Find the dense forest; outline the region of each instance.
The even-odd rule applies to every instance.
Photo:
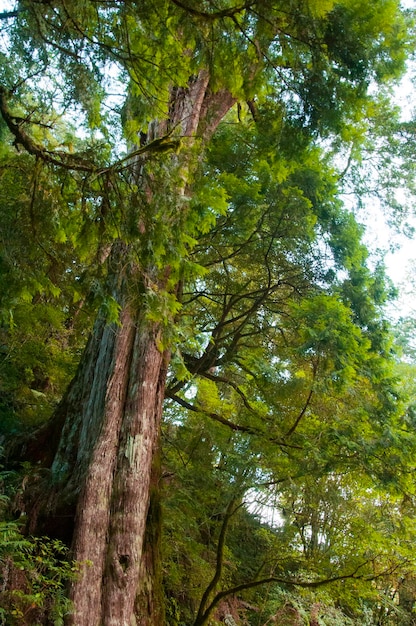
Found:
[[[393,0],[15,0],[0,9],[0,625],[71,626],[383,626],[416,624],[416,387],[415,320],[387,321],[386,306],[397,295],[380,258],[366,250],[358,212],[376,205],[393,228],[403,231],[415,197],[415,123],[393,105],[392,93],[413,58],[416,43],[413,12]]]

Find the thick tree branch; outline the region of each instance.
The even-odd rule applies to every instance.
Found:
[[[244,426],[234,423],[218,414],[213,412],[207,411],[202,407],[199,407],[190,403],[178,396],[171,390],[168,387],[165,392],[165,397],[169,398],[188,410],[193,412],[202,413],[211,419],[224,425],[236,432],[243,432],[262,437],[271,442],[281,447],[301,450],[303,446],[288,444],[283,441],[268,437],[267,433],[248,426]]]
[[[4,120],[10,131],[15,136],[15,146],[20,145],[30,154],[39,158],[47,163],[71,170],[80,171],[91,173],[99,171],[93,162],[87,160],[83,157],[78,155],[72,155],[63,151],[52,151],[34,141],[24,129],[23,124],[24,121],[12,114],[8,106],[7,97],[7,92],[4,87],[0,87],[0,112]]]
[[[203,626],[207,621],[210,615],[213,610],[223,598],[230,595],[234,595],[242,591],[263,585],[273,583],[303,588],[314,589],[337,582],[349,579],[371,581],[391,573],[391,568],[375,575],[358,574],[359,570],[366,566],[370,561],[367,560],[359,565],[350,574],[343,574],[329,578],[313,581],[305,581],[288,579],[272,576],[265,578],[244,583],[220,592],[215,596],[210,604],[201,616],[198,614],[193,626]]]
[[[10,131],[15,138],[14,145],[21,146],[30,154],[47,163],[64,168],[69,170],[78,171],[100,175],[113,171],[120,171],[127,167],[126,162],[134,160],[138,156],[145,154],[158,154],[175,151],[177,150],[180,144],[180,138],[177,137],[171,138],[171,133],[156,139],[142,147],[130,153],[125,157],[106,167],[99,168],[94,162],[86,159],[81,155],[77,154],[73,154],[60,150],[49,150],[35,141],[24,129],[24,125],[29,120],[13,115],[9,108],[7,100],[7,90],[0,86],[0,112]]]
[[[15,9],[17,10],[10,11],[6,11],[0,12],[0,20],[9,19],[16,17],[25,10],[23,9]]]
[[[216,562],[216,566],[214,574],[204,593],[203,594],[201,599],[195,624],[203,623],[202,620],[206,612],[205,608],[207,604],[210,595],[215,589],[221,577],[224,557],[225,540],[229,522],[232,516],[242,505],[235,507],[235,499],[232,499],[229,503],[226,510],[221,528],[217,546]]]

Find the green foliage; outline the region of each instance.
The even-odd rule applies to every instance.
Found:
[[[409,15],[393,0],[365,3],[354,0],[257,0],[247,3],[152,0],[112,2],[19,2],[16,14],[0,22],[4,38],[0,71],[0,239],[0,408],[3,431],[14,432],[45,421],[73,374],[95,313],[116,329],[125,306],[159,336],[159,350],[173,353],[166,394],[170,400],[163,428],[165,487],[164,566],[168,624],[191,624],[198,616],[217,624],[228,612],[257,626],[295,614],[302,621],[317,619],[323,624],[369,624],[399,618],[393,605],[400,575],[411,586],[414,574],[414,490],[410,480],[415,448],[413,386],[399,382],[390,332],[381,312],[389,293],[381,266],[371,272],[360,225],[341,200],[348,182],[365,185],[365,154],[384,150],[379,162],[391,164],[396,150],[407,153],[398,132],[413,133],[399,124],[378,85],[387,85],[403,71],[412,36]],[[60,542],[22,537],[15,522],[1,521],[0,559],[3,567],[2,618],[4,623],[41,623],[45,616],[59,625],[68,608],[63,585],[75,573]],[[411,177],[412,168],[388,169],[395,184]],[[219,125],[222,104],[237,102]],[[208,82],[199,96],[189,95],[205,76]],[[345,171],[336,155],[348,154]],[[196,112],[195,128],[184,132]]]
[[[81,249],[73,250],[78,236],[83,237],[82,229],[77,234],[77,222],[87,210],[85,204],[82,211],[80,195],[76,189],[76,180],[66,176],[53,175],[39,163],[35,163],[25,155],[14,155],[7,149],[2,158],[0,204],[0,279],[2,286],[0,297],[0,400],[1,430],[10,432],[38,424],[45,420],[61,396],[78,363],[79,351],[85,341],[85,333],[90,325],[91,306],[95,297],[92,287],[97,271],[91,237],[88,242],[89,252],[85,254],[83,241]]]
[[[292,128],[279,121],[279,142],[250,125],[237,125],[231,116],[214,138],[205,168],[209,176],[222,184],[229,208],[195,248],[191,256],[208,271],[184,292],[180,317],[184,331],[179,343],[181,362],[188,371],[172,377],[168,389],[193,411],[170,408],[167,413],[165,449],[169,487],[165,502],[167,520],[165,530],[166,593],[173,606],[182,607],[176,621],[188,623],[198,608],[198,601],[209,582],[208,567],[213,576],[225,508],[237,490],[241,498],[260,500],[261,521],[253,515],[252,505],[241,508],[229,522],[220,580],[211,594],[262,578],[275,577],[285,580],[316,581],[346,575],[347,580],[311,590],[270,582],[265,602],[264,587],[243,589],[238,596],[253,608],[248,622],[258,625],[283,612],[288,603],[306,620],[317,605],[321,624],[376,624],[380,605],[393,622],[402,612],[388,600],[401,575],[410,576],[415,564],[411,551],[414,534],[412,514],[403,516],[403,493],[414,492],[407,479],[415,442],[404,426],[405,395],[397,383],[390,330],[382,318],[382,307],[388,295],[381,267],[372,273],[367,266],[367,252],[361,241],[362,229],[339,202],[333,170],[324,153],[305,140],[291,151]],[[273,510],[277,522],[269,523]]]
[[[46,537],[32,537],[24,534],[24,520],[15,521],[11,516],[12,502],[16,497],[16,492],[23,479],[15,474],[11,475],[4,471],[0,473],[1,488],[0,503],[0,623],[5,626],[52,624],[56,626],[63,626],[65,616],[71,610],[66,591],[68,582],[75,579],[78,570],[76,564],[70,561],[68,548],[59,540]]]
[[[60,541],[47,538],[23,538],[17,523],[1,521],[0,526],[0,561],[2,590],[0,592],[0,623],[5,625],[40,624],[50,623],[56,626],[62,626],[66,615],[70,610],[70,604],[66,596],[66,586],[68,581],[75,578],[77,570],[74,564],[68,560],[68,550]]]

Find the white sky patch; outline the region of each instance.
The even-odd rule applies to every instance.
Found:
[[[360,220],[365,224],[366,230],[364,241],[370,251],[374,252],[384,250],[383,258],[388,275],[400,291],[399,299],[389,307],[389,314],[394,318],[409,315],[416,315],[416,291],[411,283],[416,270],[416,236],[411,234],[412,227],[416,234],[416,206],[413,210],[413,214],[408,216],[406,220],[409,226],[408,231],[409,236],[399,233],[387,225],[385,217],[380,208],[374,205],[366,207],[366,220],[360,214]],[[402,113],[401,117],[404,121],[408,121],[416,117],[415,100],[415,92],[416,68],[414,64],[409,63],[407,72],[396,88],[392,103],[399,106]],[[401,6],[406,9],[416,9],[416,0],[402,0]]]
[[[399,299],[389,307],[389,312],[393,318],[409,315],[416,315],[416,291],[412,284],[416,267],[416,206],[411,208],[410,212],[405,219],[406,226],[399,232],[388,225],[386,217],[375,201],[369,202],[359,217],[359,221],[363,222],[366,228],[364,241],[371,252],[384,251],[383,257],[387,273],[400,292]],[[409,121],[416,118],[415,97],[416,68],[414,63],[409,65],[407,73],[396,88],[393,103],[401,108],[401,117],[403,121]],[[405,190],[398,189],[396,196],[398,201],[406,204]],[[416,8],[416,1],[401,3],[410,8]]]
[[[273,495],[267,494],[259,490],[252,488],[247,491],[244,497],[245,504],[248,510],[251,513],[257,516],[263,523],[267,523],[271,528],[278,528],[283,526],[284,520],[280,512],[279,506],[277,506],[278,494],[274,493]]]

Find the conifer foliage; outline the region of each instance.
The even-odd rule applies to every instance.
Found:
[[[370,271],[361,228],[340,199],[351,162],[359,166],[367,132],[386,106],[384,93],[402,73],[411,47],[412,17],[393,0],[358,3],[352,0],[254,0],[245,2],[176,0],[19,0],[0,14],[0,171],[1,183],[0,407],[7,468],[12,471],[3,522],[35,541],[53,568],[63,560],[54,600],[52,583],[33,600],[35,610],[19,614],[20,623],[64,623],[79,626],[147,626],[218,623],[262,625],[280,619],[326,623],[394,623],[407,612],[398,582],[409,592],[413,578],[410,465],[415,443],[396,379],[390,335],[381,310],[390,294],[380,267]],[[31,596],[32,564],[18,587],[3,573],[3,593]],[[2,563],[20,567],[12,546]],[[57,600],[66,579],[67,597]],[[10,518],[23,519],[20,529]]]

